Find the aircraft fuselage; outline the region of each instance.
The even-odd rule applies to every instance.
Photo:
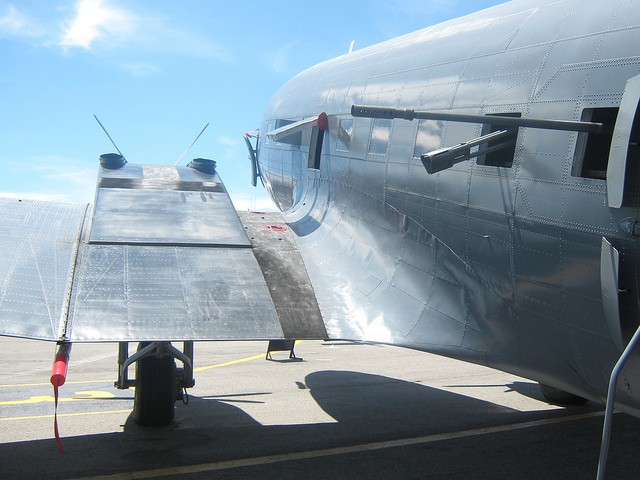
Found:
[[[274,96],[263,120],[258,159],[262,180],[297,237],[330,337],[382,342],[444,354],[510,371],[588,398],[603,400],[611,368],[638,325],[639,275],[638,241],[633,231],[638,217],[637,124],[635,116],[638,100],[634,78],[640,74],[638,11],[631,2],[612,4],[572,1],[543,4],[531,1],[510,3],[426,29],[324,62],[296,76]],[[420,156],[495,132],[494,126],[468,122],[353,117],[350,108],[356,104],[463,114],[603,123],[606,131],[600,134],[522,127],[515,129],[515,143],[460,162],[429,175]],[[640,414],[640,360],[636,354],[625,369],[618,405],[635,414]],[[275,141],[265,134],[306,118],[318,117],[323,111],[328,116],[326,131],[314,124]],[[491,148],[487,141],[471,151]]]

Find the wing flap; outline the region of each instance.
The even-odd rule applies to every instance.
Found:
[[[127,340],[226,340],[282,338],[283,333],[264,279],[251,249],[202,247],[115,245],[99,245],[89,244],[83,246],[75,284],[69,327],[70,339],[75,342]]]

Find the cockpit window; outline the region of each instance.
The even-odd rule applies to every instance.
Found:
[[[285,143],[291,145],[300,146],[302,143],[302,132],[299,131],[278,139],[277,141],[280,143]],[[277,119],[275,125],[275,129],[277,129],[296,122],[292,121],[294,120]]]
[[[266,125],[266,132],[272,131],[275,127],[275,123],[273,121],[269,121]],[[271,139],[267,136],[265,134],[265,144],[267,145],[271,144]]]

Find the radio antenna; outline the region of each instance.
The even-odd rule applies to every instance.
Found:
[[[179,158],[176,162],[174,166],[177,166],[182,159],[196,142],[208,126],[209,124],[208,122],[189,146]]]
[[[95,114],[94,113],[94,117],[109,139],[119,154],[121,155],[123,159],[125,158],[121,151],[120,151],[110,135],[109,134],[106,129]]]

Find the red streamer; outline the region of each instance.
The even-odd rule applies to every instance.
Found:
[[[58,399],[58,385],[54,384],[54,396],[55,400],[54,415],[54,434],[60,455],[64,453],[64,449],[59,432],[58,425],[57,417]]]
[[[55,358],[50,381],[54,388],[54,398],[55,402],[54,413],[54,433],[59,452],[64,454],[64,450],[59,432],[57,415],[59,392],[59,387],[63,385],[66,381],[67,367],[69,358],[68,353],[58,353]]]

